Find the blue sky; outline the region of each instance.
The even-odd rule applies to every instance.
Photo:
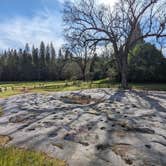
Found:
[[[54,42],[53,43],[57,49],[64,43],[64,41],[62,33],[63,29],[62,22],[62,14],[61,12],[63,8],[63,4],[64,0],[0,0],[0,50],[11,48],[23,48],[27,42],[31,45],[39,46],[40,42],[43,41],[46,43]],[[98,0],[99,2],[111,5],[117,0]]]
[[[26,42],[30,43],[30,45],[34,44],[37,46],[39,45],[40,41],[51,42],[53,42],[55,46],[59,47],[63,42],[62,31],[62,22],[61,18],[62,0],[0,0],[1,1],[0,10],[0,48],[2,49],[15,48],[25,47],[24,46]]]
[[[63,4],[64,0],[0,0],[0,50],[11,48],[23,48],[28,41],[31,47],[33,43],[37,47],[42,40],[47,43],[52,42],[54,43],[55,47],[59,48],[63,43],[64,41],[62,33],[63,29],[62,24],[62,15],[61,10],[62,12]],[[99,0],[99,2],[112,4],[115,0]]]

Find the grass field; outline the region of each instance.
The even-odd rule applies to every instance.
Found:
[[[2,147],[0,147],[0,166],[66,166],[66,163],[63,161],[56,159],[50,158],[44,154],[40,152],[31,151],[27,151],[22,149],[17,149],[13,147],[6,148]]]
[[[0,98],[3,98],[11,96],[17,94],[34,92],[38,92],[43,93],[61,91],[68,91],[84,89],[97,88],[117,88],[121,85],[117,83],[111,83],[106,79],[104,80],[95,81],[91,82],[73,81],[66,81],[46,82],[0,82]],[[133,83],[135,84],[129,84],[129,86],[133,89],[152,90],[159,90],[166,91],[166,84],[139,84]]]

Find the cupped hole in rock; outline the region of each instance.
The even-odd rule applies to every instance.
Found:
[[[147,147],[145,148],[151,149],[151,145],[148,144],[144,146]]]
[[[64,136],[64,140],[71,141],[75,141],[76,134],[74,133],[68,133]]]
[[[27,131],[34,131],[36,129],[34,128],[28,128]]]
[[[96,149],[99,150],[105,150],[111,146],[108,144],[98,144],[97,146],[96,144]]]
[[[102,127],[99,129],[104,130],[106,129],[106,127]]]
[[[48,136],[49,137],[56,137],[58,134],[54,132],[53,133],[49,133]]]
[[[91,96],[87,95],[77,94],[72,94],[70,95],[61,97],[61,99],[62,99],[64,103],[71,104],[79,104],[84,105],[85,104],[89,104],[95,101],[95,99],[92,99]]]
[[[77,143],[79,143],[84,146],[89,146],[89,143],[80,141]]]
[[[126,162],[126,164],[132,165],[133,163],[133,162],[129,157],[130,153],[131,154],[135,156],[135,149],[132,145],[124,143],[116,143],[118,144],[113,144],[111,147],[112,151],[117,155],[122,157],[121,158]]]
[[[133,104],[132,105],[133,108],[137,108],[137,105]]]
[[[126,164],[132,165],[133,163],[134,162],[130,159],[125,159]]]
[[[26,125],[23,125],[18,128],[19,130],[23,130],[25,128],[29,126],[29,124],[24,124]]]
[[[0,146],[4,146],[5,145],[10,141],[13,139],[9,136],[5,135],[0,135]]]
[[[155,131],[151,129],[147,128],[140,128],[134,127],[136,128],[128,128],[128,131],[132,131],[141,133],[150,134],[155,134]]]
[[[91,126],[87,126],[88,130],[92,130],[93,127]]]
[[[19,123],[23,122],[28,119],[28,118],[21,115],[15,115],[17,116],[10,117],[9,120],[10,123]]]
[[[54,126],[54,122],[49,121],[51,122],[47,121],[49,122],[43,122],[44,127],[48,128]]]
[[[76,134],[74,133],[69,133],[64,136],[64,140],[68,141],[72,141],[73,142],[78,143],[84,146],[89,146],[89,143],[87,142],[82,141],[77,139],[76,136]]]

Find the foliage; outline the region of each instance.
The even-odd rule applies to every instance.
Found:
[[[70,51],[63,47],[59,49],[57,55],[54,47],[52,43],[45,46],[45,42],[41,42],[40,48],[35,48],[34,46],[30,49],[28,44],[26,44],[25,49],[16,50],[10,49],[6,51],[0,55],[0,81],[46,81],[51,80],[49,81],[58,80],[81,80],[85,80],[102,79],[107,77],[107,73],[109,65],[108,65],[110,61],[110,57],[104,58],[103,55],[97,55],[95,52],[93,57],[90,53],[85,56],[76,55],[72,56]]]
[[[77,80],[81,80],[92,81],[107,78],[114,82],[120,81],[120,74],[118,71],[116,61],[114,55],[110,47],[100,50],[100,53],[96,53],[92,56],[88,54],[85,61],[84,56],[71,56],[71,52],[62,47],[59,50],[57,55],[53,45],[52,44],[45,46],[44,42],[42,42],[39,49],[33,46],[31,51],[27,43],[24,50],[12,50],[4,51],[0,57],[0,81],[48,81],[69,80],[73,81]],[[130,82],[166,82],[166,59],[158,49],[154,46],[148,43],[138,43],[132,50],[129,55],[128,62],[129,60],[129,70],[128,77]],[[11,94],[15,94],[15,91],[9,90],[5,92],[6,96]],[[85,63],[83,72],[80,66]],[[2,90],[0,88],[0,93]]]
[[[9,49],[8,51],[4,51],[0,56],[0,80],[3,81],[30,81],[39,80],[37,81],[54,80],[59,79],[58,74],[58,67],[57,67],[60,61],[61,61],[60,58],[56,58],[56,53],[54,47],[52,43],[49,45],[45,46],[44,42],[41,42],[40,47],[39,49],[33,46],[31,51],[28,44],[27,43],[24,50],[21,49],[17,50]]]
[[[129,56],[129,72],[128,76],[130,81],[133,82],[166,82],[166,59],[162,54],[155,46],[150,44],[151,43],[148,43],[144,44],[139,44],[135,46]]]

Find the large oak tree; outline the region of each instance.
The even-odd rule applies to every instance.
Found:
[[[116,60],[117,66],[121,75],[121,82],[123,88],[127,88],[128,84],[127,80],[128,64],[128,55],[132,47],[140,40],[146,40],[156,39],[156,41],[162,38],[166,37],[166,0],[118,0],[113,9],[109,6],[102,5],[98,3],[94,0],[79,0],[74,2],[65,2],[64,12],[65,34],[67,40],[72,43],[76,44],[80,42],[87,43],[91,46],[97,45],[101,45],[105,43],[111,44],[113,48]],[[138,28],[141,30],[141,34],[136,35]]]

